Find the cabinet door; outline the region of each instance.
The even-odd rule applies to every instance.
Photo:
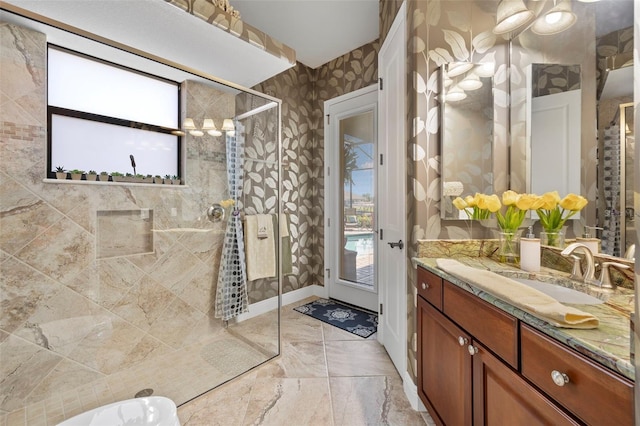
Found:
[[[473,357],[473,375],[474,425],[574,425],[579,424],[507,366],[478,343],[474,341],[472,348],[477,351]]]
[[[467,348],[471,340],[469,336],[421,297],[418,297],[418,384],[420,397],[437,423],[452,426],[472,424],[471,371],[471,357]]]

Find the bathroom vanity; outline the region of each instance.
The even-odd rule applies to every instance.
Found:
[[[600,326],[593,330],[559,329],[437,268],[434,258],[415,258],[417,264],[418,308],[417,320],[418,346],[418,393],[436,423],[446,425],[547,424],[633,425],[633,368],[629,358],[629,336],[612,336],[613,341],[627,343],[626,353],[610,353],[605,345],[596,345],[603,333],[629,332],[628,316],[614,304],[597,305]],[[623,304],[627,302],[631,292],[622,292]]]

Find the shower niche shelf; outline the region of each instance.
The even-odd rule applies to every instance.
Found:
[[[154,253],[153,226],[153,209],[137,209],[135,210],[109,210],[97,211],[96,250],[96,258],[100,259]]]

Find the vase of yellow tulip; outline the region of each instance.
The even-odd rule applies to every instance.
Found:
[[[499,228],[499,244],[498,255],[501,262],[518,265],[520,260],[520,252],[519,248],[521,228],[528,210],[534,210],[541,206],[541,202],[537,196],[530,194],[520,194],[510,190],[502,193],[502,202],[496,194],[488,195],[476,193],[474,197],[468,196],[463,199],[459,197],[453,201],[454,206],[465,211],[470,219],[488,219],[491,214],[495,214],[497,224]],[[503,214],[501,210],[504,204],[506,208]]]
[[[562,229],[566,221],[585,207],[588,202],[584,197],[574,194],[569,194],[561,199],[557,191],[551,191],[540,196],[541,202],[540,207],[536,209],[542,227],[544,231],[541,232],[541,244],[560,248],[564,248],[564,234]]]

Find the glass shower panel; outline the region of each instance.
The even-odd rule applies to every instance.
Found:
[[[144,58],[143,51],[132,55],[83,37],[84,47],[101,59],[148,72],[179,82],[181,87],[180,122],[191,119],[196,129],[183,128],[180,155],[183,185],[75,181],[24,177],[23,170],[43,171],[47,156],[46,106],[35,100],[46,101],[46,79],[32,80],[33,73],[46,77],[46,41],[62,30],[39,24],[36,32],[32,20],[2,11],[2,19],[13,24],[0,26],[1,67],[11,61],[11,71],[0,74],[2,87],[25,87],[25,113],[18,116],[1,111],[2,121],[19,130],[18,136],[4,139],[9,155],[0,158],[3,175],[1,189],[4,214],[1,218],[3,263],[0,285],[3,306],[0,333],[0,414],[14,417],[26,413],[54,413],[41,422],[55,423],[87,409],[138,396],[167,396],[179,405],[279,355],[280,267],[275,274],[257,281],[244,281],[245,300],[251,309],[224,321],[216,316],[221,261],[229,217],[263,213],[273,216],[273,261],[280,266],[281,236],[280,213],[280,103],[275,99]],[[230,205],[227,142],[244,140],[243,194]],[[224,218],[209,214],[215,204],[224,206]],[[10,41],[15,35],[30,42],[18,47]],[[134,154],[139,169],[144,169],[145,156]],[[127,172],[131,166],[126,158],[120,172]],[[235,128],[223,128],[226,119],[235,123]],[[258,313],[250,306],[258,302],[263,313]]]

